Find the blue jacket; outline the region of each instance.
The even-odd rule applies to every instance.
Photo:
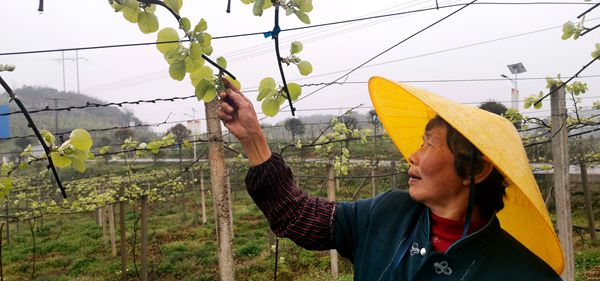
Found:
[[[498,220],[495,216],[481,229],[451,245],[445,253],[433,252],[429,235],[430,228],[428,208],[412,199],[406,191],[392,190],[373,198],[351,202],[337,204],[335,237],[336,247],[340,255],[350,260],[354,265],[354,279],[374,281],[383,280],[478,280],[486,281],[499,280],[562,280],[548,265],[501,228]],[[405,254],[400,253],[402,249],[406,249]]]

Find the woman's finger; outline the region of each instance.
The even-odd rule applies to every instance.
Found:
[[[217,117],[222,120],[225,121],[231,121],[233,118],[233,116],[224,112],[223,110],[217,110]]]

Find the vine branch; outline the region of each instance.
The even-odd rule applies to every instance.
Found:
[[[6,91],[10,97],[10,100],[14,100],[17,105],[20,109],[24,115],[28,122],[28,126],[33,130],[35,135],[39,141],[43,148],[47,158],[49,166],[52,171],[57,184],[62,194],[63,198],[67,198],[66,192],[64,187],[61,181],[56,168],[54,164],[50,155],[51,152],[50,149],[41,135],[39,131],[24,105],[20,100],[14,93],[10,87],[0,75],[0,83]]]

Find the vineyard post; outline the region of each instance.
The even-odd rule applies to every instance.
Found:
[[[5,202],[5,207],[6,223],[5,221],[6,227],[6,243],[8,244],[10,243],[10,239],[9,222],[9,209],[8,196],[7,194],[7,199]]]
[[[3,276],[3,272],[2,255],[2,249],[3,245],[2,240],[2,228],[4,225],[4,223],[3,222],[0,226],[0,281],[4,281]]]
[[[233,281],[235,276],[233,256],[233,246],[230,216],[230,200],[225,181],[225,175],[224,146],[222,134],[221,123],[216,114],[218,106],[216,98],[212,101],[205,104],[205,113],[207,122],[208,138],[209,158],[213,199],[215,208],[216,226],[216,230],[218,235],[219,253],[219,269],[221,281]]]
[[[327,174],[327,190],[328,200],[335,202],[336,200],[336,190],[334,176],[334,166],[330,163],[326,164]],[[330,250],[331,270],[332,275],[334,280],[338,279],[339,272],[338,267],[338,258],[337,251],[334,249]]]
[[[375,197],[377,195],[377,191],[375,178],[376,174],[376,169],[374,166],[371,171],[371,181],[372,193],[372,197]]]
[[[553,173],[558,235],[562,248],[565,260],[565,269],[561,277],[566,281],[574,281],[574,272],[575,274],[573,249],[572,228],[571,205],[569,181],[569,165],[567,135],[567,118],[565,96],[565,90],[562,86],[559,90],[551,89],[553,92],[551,96],[551,120],[552,142],[552,151],[554,171]]]
[[[588,230],[590,234],[592,245],[597,245],[597,239],[596,235],[595,226],[594,211],[592,206],[591,195],[589,188],[587,169],[585,162],[583,145],[584,145],[582,138],[579,138],[579,150],[580,158],[579,160],[582,185],[584,196],[586,213],[588,221]]]
[[[202,167],[200,170],[200,186],[201,200],[202,220],[202,224],[205,225],[207,221],[206,214],[206,202],[205,198],[206,194],[205,192],[204,175],[204,170]]]
[[[148,199],[144,189],[144,193],[141,197],[141,257],[141,281],[148,281],[148,205]]]
[[[233,188],[231,184],[230,177],[230,169],[226,167],[225,174],[225,179],[226,177],[225,186],[227,191],[228,191],[229,202],[229,206],[230,212],[229,210],[229,215],[231,234],[232,240],[235,236],[234,234],[233,213],[233,208],[235,196],[235,193],[233,192]]]
[[[120,248],[119,248],[121,259],[121,281],[127,281],[127,271],[126,240],[125,217],[125,213],[124,190],[124,185],[125,184],[121,183],[119,189],[119,207],[120,241]]]
[[[181,221],[184,222],[187,220],[185,202],[186,183],[183,186],[183,191],[181,194],[181,202],[182,214]],[[184,170],[182,164],[182,150],[183,144],[182,142],[178,142],[177,146],[179,155],[179,163],[180,173],[185,176],[183,172]],[[187,178],[186,176],[184,179]]]
[[[116,246],[115,227],[114,220],[114,204],[110,204],[109,206],[108,204],[109,227],[110,235],[111,251],[111,255],[112,257],[116,257],[117,253]]]

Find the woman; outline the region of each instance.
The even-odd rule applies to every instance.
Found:
[[[435,95],[374,76],[369,82],[371,98],[380,119],[398,148],[411,164],[409,171],[409,192],[391,190],[369,199],[352,202],[336,203],[308,196],[295,186],[291,170],[285,165],[281,156],[270,151],[251,104],[239,91],[226,81],[227,90],[219,94],[221,98],[218,115],[230,132],[239,139],[248,157],[251,168],[246,178],[247,190],[268,219],[272,229],[278,236],[287,237],[304,248],[321,250],[334,248],[354,265],[355,280],[561,280],[557,273],[562,271],[563,263],[561,251],[519,138],[513,126],[503,118],[483,111],[452,102]]]

